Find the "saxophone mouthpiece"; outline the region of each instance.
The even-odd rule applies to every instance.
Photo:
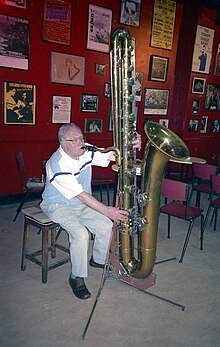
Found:
[[[93,152],[97,151],[97,147],[89,145],[85,145],[80,148],[83,149],[87,151],[93,151]]]

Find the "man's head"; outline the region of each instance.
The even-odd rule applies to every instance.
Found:
[[[80,128],[75,124],[71,123],[69,124],[62,125],[59,129],[58,134],[58,139],[62,148],[71,158],[75,159],[79,159],[79,155],[80,157],[84,152],[85,151],[81,148],[84,144],[85,143],[85,139]]]

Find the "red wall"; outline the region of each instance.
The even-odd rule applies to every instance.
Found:
[[[0,13],[30,19],[30,66],[29,71],[10,69],[0,67],[1,87],[3,80],[36,84],[37,88],[36,126],[4,125],[2,116],[0,124],[0,156],[1,160],[0,175],[1,179],[0,188],[0,194],[4,195],[22,192],[20,185],[18,172],[15,161],[14,152],[23,151],[29,177],[30,176],[41,176],[41,161],[48,158],[58,145],[57,138],[57,130],[60,124],[52,124],[51,117],[52,95],[72,96],[72,114],[71,121],[77,123],[83,130],[86,118],[97,118],[103,119],[103,132],[99,134],[86,134],[88,141],[102,147],[110,146],[112,142],[112,132],[108,132],[108,111],[111,99],[104,98],[104,82],[110,82],[109,54],[86,50],[87,26],[88,0],[80,1],[73,1],[72,18],[72,46],[66,46],[42,41],[42,2],[38,0],[29,0],[26,10],[0,4]],[[152,11],[152,0],[142,0],[141,24],[139,28],[125,26],[136,40],[136,72],[144,72],[144,87],[169,89],[170,91],[168,115],[164,118],[172,119],[172,112],[174,85],[179,33],[182,19],[183,4],[178,3],[176,12],[175,31],[172,51],[150,47],[150,42]],[[84,56],[86,60],[85,75],[85,86],[73,86],[50,82],[50,67],[51,51],[67,53]],[[192,153],[206,157],[209,162],[217,148],[217,134],[210,134],[204,135],[188,133],[186,129],[180,135],[185,138]],[[150,58],[152,54],[170,58],[167,81],[162,83],[148,80]],[[80,112],[80,93],[91,93],[99,95],[99,108],[96,114]],[[92,3],[113,9],[113,30],[119,26],[120,0],[97,0]],[[143,134],[143,123],[146,117],[143,113],[143,92],[142,101],[137,103],[138,109],[138,131]],[[191,111],[191,86],[186,85],[189,89],[187,94],[185,119]],[[95,63],[106,64],[105,76],[95,74]],[[215,50],[220,34],[217,27],[214,46]],[[2,98],[4,93],[0,93],[0,111],[2,115],[3,111]],[[171,122],[171,130],[175,131],[176,124]],[[211,10],[212,19],[216,11]],[[154,120],[158,122],[159,116],[155,116]],[[143,135],[144,145],[147,137]],[[110,168],[107,173],[112,175]],[[213,20],[209,24],[213,27]],[[213,74],[207,77],[212,79]],[[193,36],[188,38],[194,40]],[[212,114],[213,118],[218,116]]]

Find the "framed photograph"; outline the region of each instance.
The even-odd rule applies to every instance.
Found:
[[[96,74],[101,75],[105,75],[105,65],[103,64],[99,64],[97,63],[95,67],[95,70]]]
[[[85,73],[85,57],[81,56],[74,55],[61,53],[57,52],[51,52],[51,82],[67,84],[76,85],[84,85]]]
[[[85,119],[85,127],[84,132],[87,133],[102,133],[102,128],[103,120],[99,119]]]
[[[191,115],[197,115],[199,114],[200,104],[200,99],[196,98],[195,98],[191,100],[193,101],[192,102]]]
[[[83,94],[82,92],[81,97],[81,112],[98,112],[98,95],[92,94]]]
[[[0,14],[0,26],[1,30],[0,51],[0,66],[9,68],[25,70],[29,70],[29,56],[30,34],[30,25],[28,19],[19,18],[6,15]]]
[[[154,118],[144,118],[144,124],[148,122],[154,122]]]
[[[214,75],[216,76],[220,76],[220,44],[219,42],[217,49],[216,57],[215,60],[215,64]]]
[[[104,82],[104,97],[109,98],[111,98],[111,84],[106,82],[105,84]]]
[[[211,133],[219,133],[220,131],[220,120],[214,119],[216,120],[212,120],[211,122],[211,126],[210,129]]]
[[[193,56],[192,63],[192,71],[205,74],[209,74],[211,65],[212,53],[213,43],[215,30],[204,26],[198,25],[197,24],[196,36],[194,46]]]
[[[93,50],[106,53],[109,53],[109,49],[111,37],[112,17],[112,10],[110,9],[91,4],[89,4],[88,26],[87,39],[87,49]]]
[[[165,82],[167,79],[167,74],[168,68],[169,58],[161,57],[152,55],[151,57],[150,68],[150,72],[149,74],[150,80],[155,81]]]
[[[169,90],[163,89],[155,89],[145,88],[144,95],[144,114],[155,115],[167,115],[168,110],[169,94]]]
[[[35,125],[36,96],[36,85],[32,84],[23,83],[17,82],[13,82],[3,81],[4,117],[4,124],[11,125]]]
[[[219,100],[220,90],[220,85],[208,83],[206,85],[205,97],[204,106],[204,110],[209,111],[220,112],[220,104]]]
[[[141,1],[143,0],[131,0],[133,1],[127,0],[121,0],[120,13],[120,21],[118,21],[122,24],[135,27],[140,27],[141,6]]]
[[[20,8],[26,9],[26,0],[3,0],[3,3],[6,5],[12,6]]]
[[[66,45],[71,45],[71,35],[72,13],[72,0],[67,0],[63,1],[57,0],[43,0],[43,24],[42,37],[44,41],[46,41]]]
[[[202,115],[200,129],[200,133],[206,133],[207,130],[208,116],[204,115],[203,117]]]
[[[198,126],[199,122],[198,120],[190,119],[188,123],[188,131],[191,132],[197,132],[198,130]]]
[[[136,72],[135,77],[135,100],[137,101],[141,101],[142,95],[142,88],[143,84],[144,74],[143,72]]]
[[[70,123],[71,117],[71,103],[72,97],[70,96],[63,96],[53,95],[52,100],[52,123]]]
[[[169,120],[170,119],[159,119],[159,124],[160,124],[165,127],[168,128]]]
[[[199,78],[195,77],[193,77],[192,86],[192,93],[203,94],[204,94],[205,86],[206,79]]]

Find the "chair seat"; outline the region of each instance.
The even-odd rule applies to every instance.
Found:
[[[32,178],[28,179],[28,180],[26,184],[26,187],[29,189],[34,189],[39,190],[37,189],[42,190],[44,188],[45,184],[46,183],[42,182],[40,178]]]
[[[162,206],[160,210],[164,213],[167,214],[169,214],[178,218],[189,220],[195,219],[196,218],[203,213],[204,210],[193,206],[187,207],[185,205],[175,202],[171,202],[166,205]]]
[[[49,224],[53,223],[54,224],[44,213],[41,209],[40,206],[31,206],[33,207],[23,208],[21,212],[25,215],[37,221],[42,224]]]
[[[216,198],[216,199],[212,201],[212,206],[215,208],[220,208],[220,198]]]
[[[203,192],[205,193],[209,193],[211,192],[211,188],[210,184],[206,183],[201,183],[203,184],[199,184],[195,186],[194,187],[193,189],[197,191]]]

